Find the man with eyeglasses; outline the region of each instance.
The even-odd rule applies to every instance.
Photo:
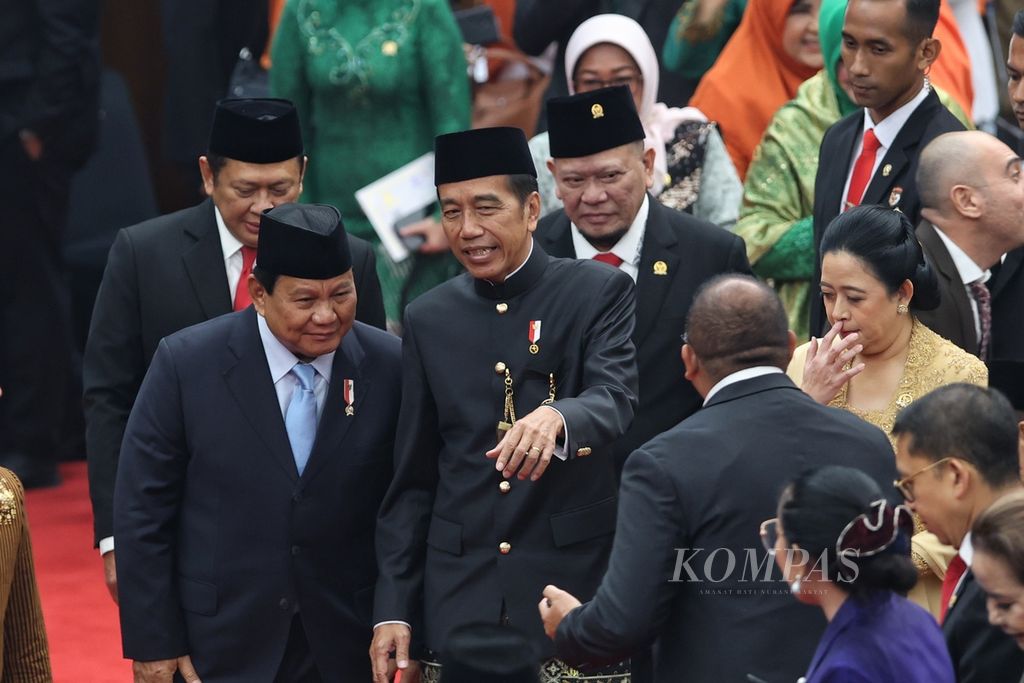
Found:
[[[975,582],[970,567],[973,554],[969,530],[976,519],[998,499],[1021,488],[1018,454],[1018,431],[1016,415],[1006,398],[995,390],[964,384],[946,385],[913,402],[899,414],[892,430],[897,439],[896,465],[901,478],[894,483],[911,508],[940,541],[959,549],[946,571],[942,589],[942,627],[957,674],[958,683],[1018,683],[1024,670],[1024,653],[1004,632],[988,623],[986,597],[981,587]]]
[[[748,275],[717,275],[700,289],[687,316],[687,342],[682,351],[687,377],[704,399],[703,409],[632,453],[626,461],[619,493],[618,520],[608,569],[594,598],[583,605],[569,592],[548,585],[539,607],[557,654],[570,663],[613,661],[653,642],[654,681],[793,681],[806,672],[826,623],[820,610],[794,601],[775,564],[758,541],[759,523],[776,515],[778,498],[785,485],[806,469],[829,464],[858,468],[887,489],[895,473],[890,444],[881,431],[848,412],[816,404],[783,373],[796,343],[775,290]]]

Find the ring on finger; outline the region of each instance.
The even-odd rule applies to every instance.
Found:
[[[538,452],[542,452],[542,449],[539,447],[535,445],[533,447],[532,445],[528,452],[531,452],[536,450]]]

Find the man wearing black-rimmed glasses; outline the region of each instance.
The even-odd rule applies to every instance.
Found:
[[[959,683],[1018,683],[1024,666],[1024,652],[998,628],[988,624],[985,595],[970,569],[973,554],[969,531],[975,519],[1002,496],[1021,488],[1018,454],[1018,432],[1016,415],[1006,398],[997,391],[966,384],[955,384],[942,387],[912,403],[899,414],[892,431],[897,438],[896,464],[901,478],[895,484],[910,506],[940,541],[959,549],[947,568],[943,586],[942,625]]]

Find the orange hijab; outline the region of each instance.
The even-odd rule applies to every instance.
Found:
[[[946,0],[942,0],[938,22],[932,36],[939,40],[942,46],[939,57],[933,65],[929,74],[930,81],[949,94],[963,109],[967,115],[971,117],[974,96],[971,65],[969,56],[958,27],[953,11]]]
[[[794,97],[800,84],[818,71],[802,65],[784,51],[781,40],[787,16],[792,3],[780,0],[749,0],[743,19],[712,68],[707,72],[689,103],[719,125],[721,133],[740,178],[744,178],[753,154],[774,114],[780,107]]]

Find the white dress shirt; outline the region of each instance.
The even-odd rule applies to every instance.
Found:
[[[876,124],[871,118],[868,108],[863,110],[864,123],[860,138],[855,146],[842,195],[841,211],[847,206],[846,202],[854,168],[863,148],[863,135],[869,130],[873,130],[880,146],[876,154],[869,182],[865,188],[865,192],[873,179],[878,168],[894,141],[915,110],[925,101],[931,89],[927,87],[922,87],[921,91],[910,101]]]
[[[973,282],[980,281],[985,284],[991,277],[990,271],[981,268],[953,241],[940,229],[936,227],[936,232],[944,244],[961,278],[971,307],[977,340],[981,340],[981,327],[980,316],[977,303],[969,286]]]
[[[241,250],[244,245],[229,231],[219,210],[215,205],[214,210],[224,261],[229,291],[230,301],[234,302],[237,287],[243,266],[243,256]]]
[[[626,273],[636,282],[638,276],[640,259],[649,211],[649,196],[645,195],[642,203],[630,227],[610,251],[623,261],[618,268]],[[600,252],[587,240],[575,224],[571,224],[571,233],[574,249],[578,259],[591,259]]]

